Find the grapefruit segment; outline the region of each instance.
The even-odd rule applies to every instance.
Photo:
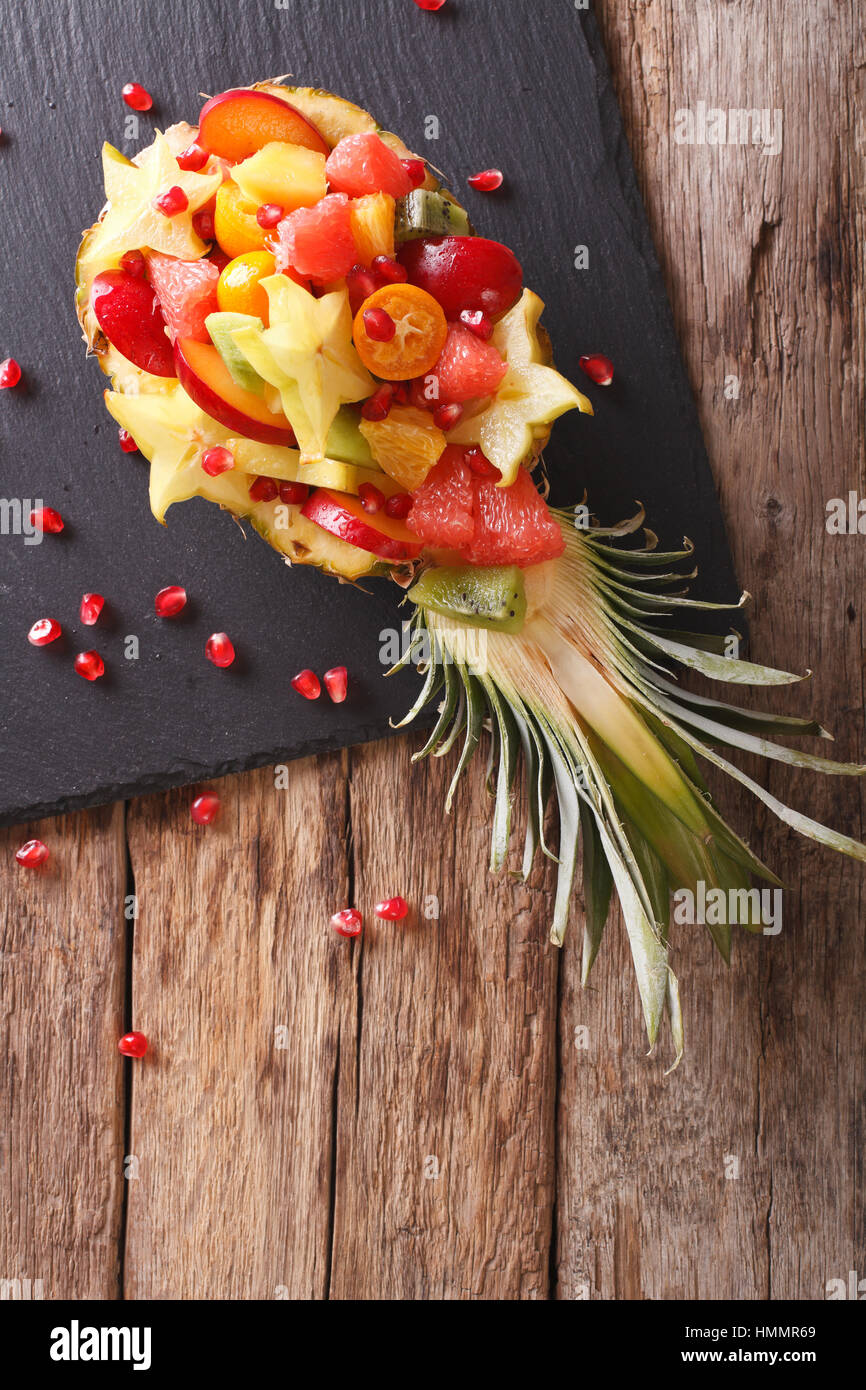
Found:
[[[515,564],[524,567],[555,558],[564,552],[564,542],[560,528],[533,484],[531,476],[525,468],[520,468],[513,484],[503,489],[492,479],[474,478],[474,511],[475,529],[471,542],[461,550],[462,557],[471,564],[487,566]]]
[[[457,549],[470,543],[474,535],[475,525],[472,513],[473,503],[473,474],[464,460],[464,450],[457,446],[448,446],[421,486],[413,495],[413,503],[406,522],[408,528],[426,544],[445,549]]]
[[[442,354],[433,370],[438,378],[441,397],[450,402],[462,402],[495,394],[507,372],[507,366],[495,344],[484,341],[463,324],[451,324]]]
[[[357,251],[352,231],[351,204],[346,194],[329,194],[314,207],[297,209],[279,223],[277,229],[278,245],[275,249],[277,271],[284,271],[291,267],[301,276],[323,286],[346,276],[357,260]]]
[[[171,341],[179,337],[187,337],[203,343],[211,341],[204,322],[209,314],[217,310],[217,284],[220,272],[218,266],[209,260],[186,261],[152,251],[147,258],[148,276],[159,301]]]

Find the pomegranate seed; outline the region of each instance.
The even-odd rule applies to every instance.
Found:
[[[455,427],[463,417],[463,406],[458,403],[440,405],[434,412],[433,417],[434,426],[445,432]]]
[[[127,252],[121,257],[120,265],[125,272],[135,278],[145,278],[147,267],[146,259],[140,249],[135,249]]]
[[[484,454],[479,446],[472,446],[464,451],[464,460],[471,470],[477,477],[501,479],[501,472]]]
[[[165,216],[170,218],[188,209],[188,197],[180,186],[175,185],[153,199],[153,207]]]
[[[415,0],[416,5],[422,10],[434,12],[442,8],[445,4],[445,0]]]
[[[177,158],[178,166],[185,171],[200,171],[208,161],[209,152],[196,142],[192,142]]]
[[[131,109],[142,112],[150,110],[153,105],[153,99],[150,93],[139,83],[126,83],[122,89],[122,98]]]
[[[74,661],[74,667],[77,673],[85,679],[92,682],[102,677],[105,670],[104,661],[96,650],[90,650],[77,655]]]
[[[55,619],[45,618],[34,623],[28,633],[28,640],[30,644],[38,647],[45,646],[54,641],[61,636],[62,630],[61,625]]]
[[[375,514],[381,509],[385,501],[384,495],[373,483],[365,482],[359,486],[358,497],[364,510],[370,514]]]
[[[279,490],[278,483],[272,478],[265,476],[258,476],[249,488],[249,497],[258,502],[268,502],[273,500],[278,496]]]
[[[190,812],[192,820],[199,825],[210,825],[216,818],[220,809],[220,799],[216,794],[209,792],[200,795],[192,802]]]
[[[64,530],[64,521],[59,512],[49,507],[30,511],[30,524],[44,533],[58,534]]]
[[[146,1054],[148,1044],[146,1036],[140,1032],[129,1032],[121,1037],[118,1042],[118,1050],[122,1055],[132,1058],[141,1058]]]
[[[609,358],[601,354],[580,356],[579,365],[587,376],[598,385],[606,386],[612,383],[614,371],[613,365]]]
[[[385,281],[391,283],[405,283],[408,278],[408,273],[405,267],[395,260],[384,255],[374,257],[372,264],[372,271]]]
[[[344,909],[332,915],[330,920],[332,928],[340,935],[347,938],[352,938],[360,935],[363,923],[362,915],[355,909]]]
[[[204,241],[214,240],[215,232],[214,214],[211,210],[202,209],[193,216],[192,221],[193,228],[197,235]]]
[[[363,403],[361,410],[361,414],[364,419],[370,421],[380,421],[386,418],[390,412],[393,400],[393,393],[389,384],[385,383],[379,387],[373,395]]]
[[[409,402],[410,396],[409,384],[405,382],[391,383],[393,402],[400,405],[404,405]]]
[[[206,658],[219,668],[227,668],[235,661],[235,648],[226,633],[215,633],[208,638],[205,648]]]
[[[279,487],[280,501],[288,505],[301,505],[307,500],[310,490],[309,485],[303,483],[290,481],[281,483]]]
[[[380,279],[370,270],[362,264],[356,264],[347,275],[346,280],[350,298],[350,304],[353,317],[356,315],[364,301],[380,287]]]
[[[332,702],[336,704],[344,702],[347,696],[347,669],[344,665],[330,669],[325,673],[323,678],[326,689]]]
[[[393,519],[404,519],[411,509],[412,499],[409,493],[396,493],[387,498],[384,509],[387,516]]]
[[[17,385],[21,378],[22,370],[16,359],[10,357],[4,360],[0,365],[0,389],[11,388]]]
[[[375,904],[375,916],[381,919],[395,921],[401,920],[407,916],[409,908],[405,899],[398,895]]]
[[[118,437],[121,449],[125,452],[129,453],[137,451],[138,447],[134,438],[130,432],[122,428],[118,432]]]
[[[187,601],[187,592],[182,586],[172,585],[164,588],[157,593],[154,599],[154,608],[157,616],[163,618],[171,618],[176,616],[185,608]]]
[[[321,683],[315,673],[309,669],[303,669],[291,681],[292,687],[307,700],[319,699],[321,692]]]
[[[201,457],[201,466],[204,472],[210,476],[215,477],[234,468],[235,464],[234,457],[230,450],[222,446],[214,446],[205,450]]]
[[[478,191],[491,192],[501,188],[503,181],[503,175],[500,169],[492,168],[472,175],[467,180],[469,186]]]
[[[396,326],[392,317],[383,309],[376,307],[365,311],[363,315],[364,328],[368,337],[374,341],[381,342],[389,342],[395,337]]]
[[[493,332],[494,324],[487,314],[480,310],[467,310],[462,311],[459,316],[460,322],[482,340],[489,340]]]
[[[278,204],[273,203],[259,206],[256,215],[256,219],[259,226],[265,229],[272,229],[282,220],[285,214],[283,206]]]
[[[45,863],[49,856],[49,849],[43,842],[37,839],[33,839],[24,843],[15,853],[15,857],[18,863],[26,867],[33,868],[38,867]]]
[[[403,168],[412,182],[412,187],[416,188],[420,186],[425,182],[427,171],[425,162],[419,158],[406,158],[401,160]]]
[[[410,403],[417,408],[432,411],[436,409],[440,399],[440,388],[438,376],[431,372],[424,376],[411,381],[409,387]]]
[[[81,624],[88,626],[92,626],[96,624],[104,608],[105,600],[102,595],[95,593],[85,593],[81,600],[79,613]]]

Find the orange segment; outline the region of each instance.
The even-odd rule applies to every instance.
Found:
[[[268,298],[260,283],[262,279],[275,273],[274,255],[266,251],[251,251],[235,258],[223,269],[217,284],[217,297],[219,310],[252,315],[261,319],[266,327],[268,326]]]
[[[231,180],[226,180],[217,191],[214,221],[216,239],[224,252],[233,259],[251,251],[266,249],[266,230],[259,225],[256,219],[257,206],[243,197],[239,187]]]
[[[408,491],[413,491],[420,486],[447,446],[446,436],[434,426],[430,413],[410,407],[397,406],[381,421],[360,420],[360,432],[367,440],[374,458],[384,472]]]
[[[443,350],[448,334],[447,322],[442,308],[431,295],[419,287],[408,284],[394,284],[378,289],[364,301],[355,319],[353,331],[355,346],[365,367],[375,375],[385,380],[407,380],[424,375],[434,367]],[[394,336],[388,343],[369,338],[364,323],[364,313],[371,308],[383,309],[392,319],[397,327]]]

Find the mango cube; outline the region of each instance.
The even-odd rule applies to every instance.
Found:
[[[254,154],[233,168],[232,176],[245,198],[255,205],[280,204],[287,213],[301,207],[312,207],[324,197],[327,191],[324,154],[296,145],[277,141],[266,144]]]

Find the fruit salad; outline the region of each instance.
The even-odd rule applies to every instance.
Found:
[[[475,232],[463,207],[422,160],[358,106],[318,90],[265,83],[207,99],[195,125],[174,124],[131,160],[104,145],[105,208],[81,243],[76,269],[78,314],[88,346],[111,381],[104,398],[126,449],[137,446],[150,462],[150,503],[159,523],[174,503],[201,496],[248,523],[292,563],[310,564],[344,580],[390,575],[415,604],[403,662],[418,658],[427,678],[406,723],[431,700],[439,715],[420,756],[462,746],[448,800],[488,728],[495,790],[491,868],[506,864],[517,762],[526,765],[524,879],[539,847],[558,864],[551,938],[562,943],[580,850],[584,876],[583,979],[598,954],[614,889],[619,898],[650,1042],[667,1014],[678,1061],[684,1043],[678,983],[672,967],[672,895],[678,890],[723,892],[736,907],[709,934],[727,960],[733,924],[761,931],[751,876],[779,882],[725,822],[712,802],[697,759],[739,780],[787,824],[821,843],[863,860],[864,846],[786,806],[722,754],[731,747],[832,775],[866,771],[779,744],[771,738],[823,735],[820,725],[691,694],[674,680],[678,665],[735,685],[778,685],[799,678],[734,657],[724,640],[682,631],[682,613],[716,607],[684,596],[691,546],[661,553],[651,532],[638,541],[644,514],[609,528],[549,507],[535,473],[554,420],[569,410],[592,414],[591,402],[555,369],[537,298],[513,250]],[[614,372],[608,357],[594,352],[580,358],[587,378],[603,388]],[[546,844],[545,807],[551,795],[559,805],[557,849]],[[208,656],[225,665],[234,654],[226,634],[214,634]],[[303,670],[292,683],[299,696],[317,698],[319,677]],[[346,699],[346,671],[340,667],[325,676],[332,700]],[[488,169],[473,186],[494,190],[502,175]]]

